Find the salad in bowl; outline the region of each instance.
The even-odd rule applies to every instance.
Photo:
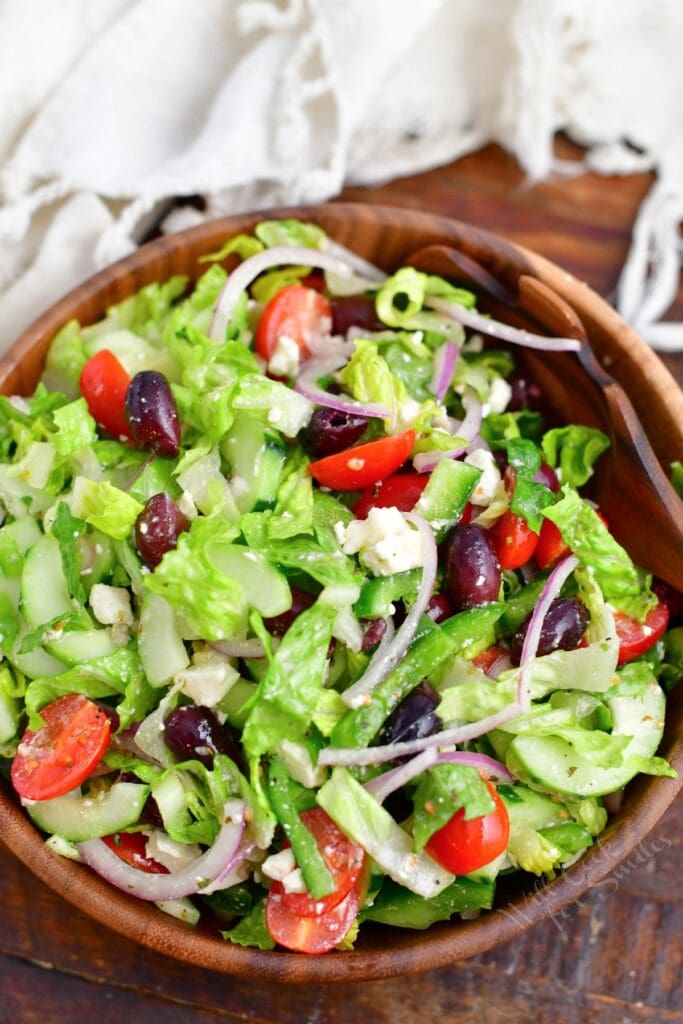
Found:
[[[0,398],[0,648],[0,753],[13,788],[53,854],[82,862],[117,888],[195,925],[203,912],[218,918],[228,943],[313,954],[352,948],[366,921],[409,930],[491,909],[498,878],[516,871],[549,879],[581,857],[602,832],[624,786],[637,774],[674,774],[657,752],[664,726],[666,695],[683,666],[682,596],[636,567],[584,489],[611,442],[596,428],[545,421],[538,391],[515,364],[516,346],[572,352],[578,341],[534,335],[477,313],[474,293],[407,266],[388,276],[306,222],[265,221],[203,258],[206,268],[194,284],[180,276],[144,287],[88,327],[69,321],[51,342],[42,380],[32,398]]]

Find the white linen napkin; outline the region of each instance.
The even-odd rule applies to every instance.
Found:
[[[200,194],[206,199],[206,213],[183,207],[167,218],[169,231],[205,217],[281,203],[318,202],[335,195],[345,182],[373,183],[441,164],[495,139],[513,152],[532,179],[591,168],[612,175],[656,167],[657,181],[639,212],[631,252],[618,289],[618,308],[657,349],[683,348],[683,325],[660,322],[676,291],[681,253],[677,225],[683,214],[683,64],[680,60],[683,8],[678,0],[554,0],[372,0],[97,0],[0,0],[0,37],[6,42],[0,74],[0,350],[62,293],[96,269],[131,250],[149,213],[173,196]],[[583,160],[571,165],[554,160],[551,140],[560,127],[589,148]]]

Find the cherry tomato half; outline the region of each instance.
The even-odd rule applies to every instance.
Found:
[[[482,651],[471,660],[473,664],[488,675],[489,671],[493,666],[497,662],[504,658],[509,658],[509,649],[500,645],[495,644]]]
[[[306,357],[309,353],[307,342],[312,335],[320,331],[323,319],[328,318],[331,326],[331,308],[327,299],[316,290],[299,285],[290,285],[279,292],[268,302],[262,314],[257,327],[255,346],[257,352],[264,360],[269,361],[280,337],[285,336],[293,340],[299,347],[302,357]]]
[[[316,917],[302,917],[291,910],[284,904],[282,896],[271,889],[266,904],[266,923],[271,936],[279,945],[296,952],[311,954],[321,954],[331,951],[341,942],[349,931],[357,916],[361,900],[360,886],[357,882],[340,903],[325,913]]]
[[[350,841],[321,807],[301,813],[301,819],[314,837],[334,880],[335,890],[327,896],[315,900],[309,893],[286,893],[282,883],[275,881],[269,894],[282,896],[282,904],[287,910],[300,917],[319,917],[334,908],[347,896],[359,877],[364,863],[364,851],[362,847]]]
[[[542,571],[550,567],[570,550],[564,541],[558,527],[550,519],[544,519],[541,529],[537,546],[534,554],[537,565]]]
[[[143,833],[116,833],[102,837],[102,841],[123,861],[134,868],[150,873],[164,874],[169,872],[166,867],[147,855],[146,850],[147,836]]]
[[[81,694],[66,694],[43,708],[40,713],[46,724],[35,732],[29,729],[25,732],[12,764],[11,777],[15,789],[23,798],[41,801],[64,795],[82,783],[95,769],[104,755],[110,739],[111,721],[105,711]]]
[[[90,413],[100,427],[115,437],[131,440],[132,436],[124,412],[124,406],[130,379],[126,371],[114,354],[106,349],[102,349],[86,362],[81,373],[80,382],[80,391],[88,406]]]
[[[467,821],[464,816],[464,809],[459,809],[449,822],[433,835],[426,845],[426,850],[442,867],[456,875],[463,875],[478,870],[491,862],[506,849],[509,836],[509,817],[503,802],[490,782],[484,779],[486,785],[495,803],[495,810],[487,815]]]
[[[358,519],[365,519],[372,508],[379,507],[396,507],[402,512],[412,511],[422,494],[430,478],[427,474],[407,473],[391,476],[372,487],[367,488],[353,507],[353,514]]]
[[[648,613],[643,623],[621,612],[616,612],[614,616],[617,635],[620,642],[618,661],[619,665],[632,660],[645,652],[655,645],[666,630],[669,620],[669,609],[666,603],[660,600]]]
[[[415,432],[411,428],[401,433],[370,442],[324,458],[310,464],[309,471],[320,484],[341,491],[350,491],[368,487],[385,479],[397,470],[407,459],[415,443]]]
[[[492,529],[498,559],[502,569],[517,569],[526,564],[534,554],[539,540],[539,535],[533,531],[522,517],[508,509],[503,514],[496,522]]]

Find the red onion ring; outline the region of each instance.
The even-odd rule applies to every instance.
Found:
[[[440,461],[446,458],[455,459],[465,453],[478,435],[483,417],[483,406],[475,389],[467,384],[463,394],[463,401],[466,406],[466,413],[461,423],[457,424],[453,428],[458,438],[466,442],[464,446],[458,447],[445,451],[434,451],[416,454],[413,459],[413,464],[417,472],[423,473],[432,471]]]
[[[564,583],[579,563],[575,556],[567,556],[550,573],[529,621],[529,625],[525,636],[520,659],[520,668],[516,691],[516,701],[521,713],[526,713],[531,705],[531,672],[533,661],[537,652],[544,620],[552,602],[558,595]]]
[[[514,780],[508,769],[502,763],[487,755],[471,752],[452,751],[454,752],[442,752],[437,755],[437,763],[455,763],[475,767],[489,779],[495,782],[511,784]]]
[[[229,276],[217,299],[208,333],[212,340],[219,343],[223,341],[238,298],[261,273],[272,267],[299,265],[328,269],[343,276],[350,276],[351,271],[348,260],[343,261],[331,254],[301,246],[276,246],[258,253],[242,262]]]
[[[437,298],[428,298],[425,304],[469,328],[511,343],[535,349],[551,351],[580,351],[582,343],[578,339],[564,338],[550,338],[508,325],[451,302]]]
[[[406,763],[379,776],[365,783],[365,787],[381,805],[388,796],[437,763],[439,756],[434,749],[427,749]]]
[[[456,368],[459,352],[458,346],[454,342],[446,341],[436,352],[434,358],[434,370],[430,385],[430,389],[435,395],[438,401],[442,402],[446,394]]]
[[[234,800],[226,803],[225,816],[231,818],[222,827],[213,845],[190,866],[172,874],[151,874],[128,865],[98,838],[78,844],[79,851],[85,863],[114,886],[129,894],[148,901],[171,900],[207,891],[210,884],[228,875],[247,854],[246,847],[241,847],[246,821],[246,806],[242,801]]]
[[[346,247],[326,237],[322,244],[322,250],[346,264],[355,273],[365,278],[371,283],[376,286],[384,282],[388,276],[381,269],[361,257]]]
[[[391,641],[383,651],[380,647],[371,660],[366,670],[360,678],[342,694],[342,699],[348,707],[357,708],[368,701],[372,692],[389,674],[402,658],[412,641],[417,629],[419,621],[427,606],[433,590],[437,567],[437,550],[434,535],[430,526],[421,516],[411,513],[405,513],[405,518],[416,526],[420,533],[423,563],[423,570],[421,582],[415,602],[405,620]]]
[[[321,389],[316,383],[319,378],[334,372],[346,363],[348,357],[343,354],[331,354],[327,356],[308,360],[302,372],[294,384],[294,390],[313,403],[338,411],[370,418],[388,419],[391,415],[391,411],[387,407],[377,403],[360,403],[346,396],[333,395]]]

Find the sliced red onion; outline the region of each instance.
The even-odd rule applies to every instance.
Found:
[[[389,674],[402,658],[413,639],[420,619],[427,607],[435,582],[437,566],[437,550],[434,535],[430,526],[421,516],[411,513],[405,513],[405,518],[417,527],[420,533],[423,567],[422,577],[416,600],[405,620],[391,641],[384,650],[378,649],[363,675],[349,688],[341,696],[347,707],[356,708],[368,702],[373,691]]]
[[[559,563],[550,574],[547,580],[532,614],[525,637],[520,658],[520,668],[516,690],[516,702],[520,709],[520,713],[527,713],[531,704],[531,673],[533,662],[537,652],[544,620],[552,602],[559,594],[564,583],[579,563],[575,556],[568,556]]]
[[[241,846],[245,827],[246,815],[246,806],[242,801],[233,800],[226,802],[225,811],[226,822],[222,827],[213,845],[190,866],[172,874],[151,874],[131,866],[122,860],[98,838],[78,844],[79,851],[85,863],[114,886],[129,894],[148,901],[172,900],[198,893],[209,891],[210,886],[220,878],[224,878],[237,867],[238,859],[247,856],[246,847]]]
[[[464,751],[441,752],[436,756],[437,763],[449,762],[473,767],[480,771],[490,780],[501,783],[513,783],[513,777],[508,770],[502,763],[487,755]]]
[[[223,641],[213,642],[208,645],[219,653],[229,657],[249,659],[258,659],[266,656],[265,649],[261,640],[257,638],[252,638],[242,641]]]
[[[514,344],[541,350],[579,352],[582,343],[578,339],[547,337],[508,325],[446,300],[437,298],[428,298],[425,304],[469,328]]]
[[[376,287],[387,279],[387,275],[379,268],[346,247],[326,237],[322,244],[322,250],[348,266],[353,272],[365,278]]]
[[[324,748],[318,756],[318,764],[325,766],[361,766],[379,764],[405,756],[411,756],[429,748],[447,747],[475,739],[503,725],[519,716],[520,710],[515,701],[504,709],[477,722],[459,726],[415,740],[361,749],[353,748]]]
[[[232,272],[218,297],[209,330],[209,336],[213,341],[222,342],[230,322],[237,301],[242,292],[246,290],[255,278],[269,268],[291,265],[301,265],[330,270],[342,276],[348,277],[351,272],[348,259],[343,261],[331,254],[301,246],[276,246],[265,250],[247,259]]]
[[[334,372],[346,363],[348,356],[337,354],[308,360],[302,372],[294,384],[294,390],[315,404],[354,415],[385,419],[391,417],[391,412],[387,407],[377,403],[362,403],[354,400],[347,396],[333,395],[318,387],[317,380]]]
[[[495,680],[504,672],[512,668],[512,662],[508,654],[503,654],[493,662],[486,671],[486,675]]]
[[[423,751],[406,763],[379,776],[365,783],[365,787],[375,798],[381,804],[391,794],[434,765],[440,757],[434,748]]]
[[[209,895],[217,891],[226,889],[244,880],[244,872],[243,863],[254,851],[256,844],[254,840],[250,839],[242,843],[231,860],[220,874],[208,885],[201,890],[201,895]]]
[[[454,342],[446,341],[436,352],[434,358],[434,370],[430,385],[430,389],[439,402],[443,401],[453,376],[459,355],[459,348]]]
[[[468,445],[443,451],[433,450],[435,451],[417,453],[413,458],[413,466],[418,473],[425,473],[432,472],[441,461],[447,459],[456,460],[468,451]]]

